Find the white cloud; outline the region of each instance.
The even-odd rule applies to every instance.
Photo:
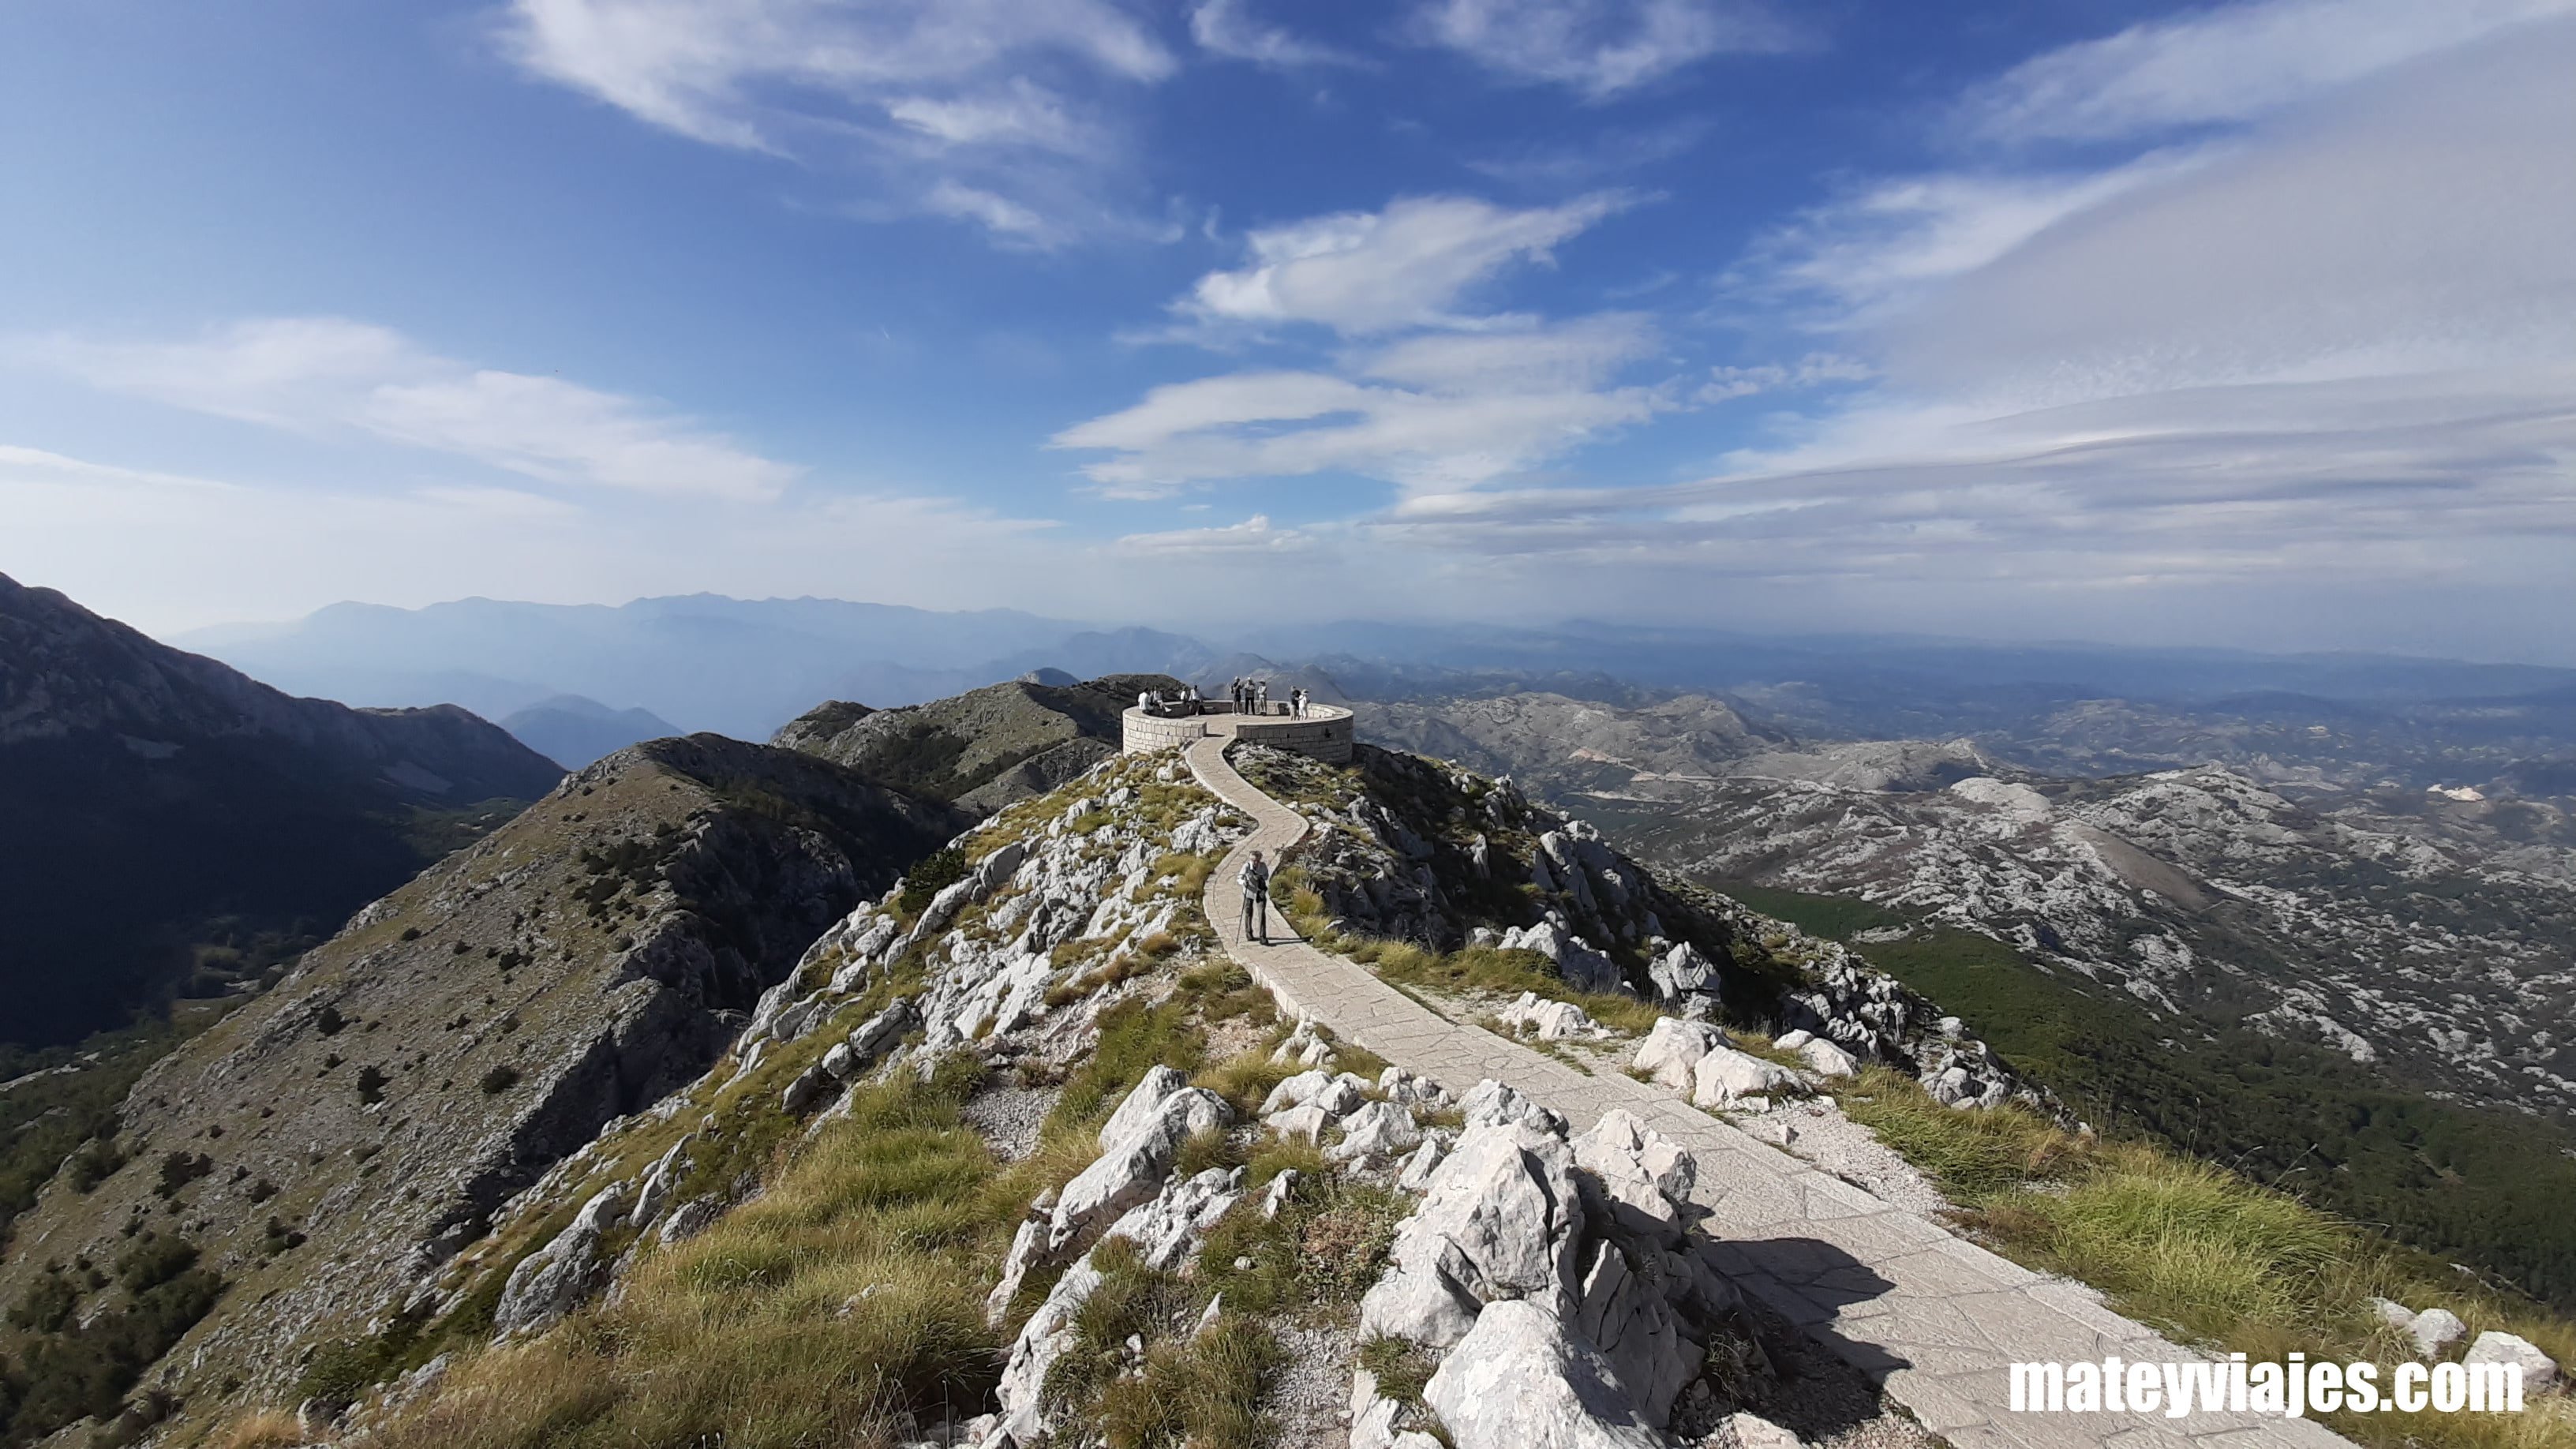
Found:
[[[2107,140],[2147,135],[2172,128],[2251,121],[2335,88],[2432,53],[2469,43],[2516,24],[2576,12],[2576,0],[2259,0],[2136,25],[2109,37],[2059,48],[2025,62],[1969,97],[1963,115],[1971,133],[1989,140]]]
[[[1119,553],[1163,560],[1211,556],[1241,558],[1247,555],[1305,554],[1317,547],[1315,537],[1301,530],[1275,528],[1267,515],[1256,514],[1237,525],[1125,535],[1114,546]]]
[[[1841,329],[1881,321],[1888,309],[1916,300],[1933,286],[1987,266],[2059,223],[2142,186],[2162,182],[2208,161],[2213,149],[2157,153],[2095,173],[1936,173],[1879,180],[1859,187],[1852,194],[1807,211],[1759,240],[1725,280],[1738,290],[1771,298],[1822,304],[1814,320]]]
[[[1721,53],[1778,51],[1792,45],[1792,33],[1765,9],[1746,0],[1431,0],[1420,13],[1426,36],[1514,80],[1562,84],[1598,102],[1665,77],[1696,62]]]
[[[1711,380],[1696,393],[1697,400],[1711,403],[1768,392],[1813,388],[1830,383],[1867,381],[1876,375],[1874,369],[1855,359],[1827,353],[1811,353],[1793,364],[1765,364],[1746,367],[1722,366],[1711,368]]]
[[[1376,545],[1553,588],[1568,600],[1648,597],[1807,626],[1903,618],[1922,629],[2306,647],[2420,648],[2483,657],[2569,657],[2561,624],[2576,602],[2576,248],[2576,178],[2562,139],[2576,132],[2576,22],[2540,24],[2368,76],[2187,153],[2113,162],[2102,172],[1907,178],[1860,188],[1847,214],[1808,217],[1799,249],[1778,244],[1741,271],[1773,295],[1801,291],[1836,338],[1835,355],[1715,372],[1695,400],[1814,381],[1856,382],[1695,483],[1611,488],[1531,485],[1415,490],[1373,526]]]
[[[1475,325],[1455,312],[1465,293],[1516,264],[1551,262],[1554,248],[1631,203],[1622,193],[1601,193],[1559,206],[1516,210],[1458,196],[1400,198],[1378,212],[1339,213],[1255,231],[1249,236],[1250,266],[1204,275],[1177,309],[1207,324],[1318,323],[1350,336],[1376,334],[1407,328]]]
[[[708,144],[808,158],[854,160],[874,173],[884,192],[868,210],[929,212],[987,223],[1007,243],[1047,246],[1121,224],[1102,197],[1125,162],[1110,86],[1143,86],[1169,77],[1178,63],[1149,29],[1109,0],[947,0],[934,6],[876,0],[514,0],[504,32],[509,51],[527,71],[609,103],[650,124]],[[961,194],[996,197],[997,205],[958,206]]]
[[[1667,388],[1609,385],[1622,368],[1654,351],[1654,332],[1641,318],[1615,314],[1519,331],[1420,337],[1342,358],[1342,376],[1299,370],[1237,373],[1155,388],[1135,407],[1067,428],[1051,441],[1056,448],[1109,450],[1119,455],[1083,470],[1114,497],[1154,497],[1203,480],[1348,471],[1392,481],[1412,491],[1470,488],[1529,469],[1623,425],[1640,422],[1674,405]]]
[[[1298,37],[1282,27],[1261,20],[1251,12],[1250,0],[1200,0],[1190,11],[1191,38],[1204,50],[1217,55],[1283,70],[1326,65],[1350,66],[1366,64],[1362,59],[1327,45]]]
[[[101,388],[199,411],[307,433],[351,431],[466,458],[552,482],[733,499],[771,498],[797,476],[799,469],[763,458],[637,401],[547,376],[480,369],[431,353],[392,330],[335,317],[241,321],[194,341],[145,343],[55,337],[22,341],[12,351]]]

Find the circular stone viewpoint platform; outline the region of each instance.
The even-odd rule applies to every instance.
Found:
[[[1249,741],[1299,753],[1332,765],[1348,763],[1353,755],[1353,714],[1348,708],[1311,703],[1304,719],[1287,716],[1284,704],[1274,704],[1272,714],[1237,714],[1226,701],[1203,701],[1167,706],[1168,713],[1151,713],[1140,707],[1129,706],[1123,713],[1123,749],[1130,754],[1186,746],[1210,737]]]

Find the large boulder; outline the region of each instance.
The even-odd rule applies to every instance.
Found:
[[[1570,1331],[1560,1317],[1534,1302],[1502,1301],[1489,1304],[1425,1386],[1424,1396],[1459,1449],[1662,1449],[1663,1437],[1647,1422],[1601,1353]]]
[[[2462,1358],[2462,1362],[2472,1364],[2494,1363],[2520,1366],[2523,1372],[2523,1384],[2526,1393],[2545,1392],[2557,1386],[2561,1378],[2561,1366],[2530,1341],[2513,1334],[2495,1330],[2481,1332]]]
[[[1792,1070],[1726,1046],[1712,1046],[1693,1067],[1693,1104],[1705,1108],[1726,1107],[1748,1097],[1803,1094],[1805,1085]]]
[[[1673,1091],[1686,1094],[1694,1090],[1693,1070],[1712,1048],[1730,1044],[1726,1034],[1714,1025],[1671,1017],[1659,1018],[1631,1061],[1634,1069]]]

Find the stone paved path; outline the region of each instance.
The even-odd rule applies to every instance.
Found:
[[[2082,1360],[2177,1361],[2201,1357],[2106,1309],[2079,1285],[2037,1275],[1793,1158],[1655,1087],[1614,1072],[1594,1077],[1478,1028],[1449,1022],[1356,964],[1292,940],[1273,916],[1274,945],[1246,941],[1240,929],[1239,869],[1250,849],[1263,849],[1274,862],[1308,833],[1306,820],[1249,784],[1223,758],[1227,740],[1211,738],[1187,748],[1186,759],[1200,783],[1252,818],[1256,828],[1211,875],[1202,904],[1230,954],[1274,994],[1287,1012],[1313,1017],[1341,1037],[1456,1090],[1494,1077],[1584,1126],[1622,1106],[1695,1154],[1706,1231],[1721,1242],[1738,1285],[1882,1384],[1890,1397],[1960,1449],[2341,1449],[2349,1442],[2312,1422],[2250,1415],[2016,1414],[2008,1411],[2009,1363]]]

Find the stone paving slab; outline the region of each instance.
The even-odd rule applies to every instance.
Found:
[[[2083,1286],[2035,1274],[1752,1137],[1658,1088],[1614,1072],[1590,1077],[1515,1042],[1446,1020],[1361,966],[1294,940],[1273,913],[1273,939],[1252,942],[1240,932],[1238,871],[1251,850],[1262,849],[1275,862],[1307,836],[1309,822],[1246,782],[1223,758],[1229,741],[1210,737],[1186,748],[1197,781],[1255,822],[1254,833],[1231,850],[1208,881],[1202,903],[1226,950],[1293,1015],[1311,1017],[1338,1036],[1457,1091],[1492,1076],[1586,1127],[1612,1106],[1625,1107],[1692,1152],[1699,1164],[1698,1202],[1724,1269],[1749,1293],[1881,1384],[1889,1397],[1962,1449],[2328,1449],[2349,1443],[2312,1421],[2200,1412],[2190,1417],[2016,1414],[2008,1410],[2010,1362],[2095,1360],[2110,1352],[2132,1360],[2186,1361],[2202,1357],[2107,1309]]]

